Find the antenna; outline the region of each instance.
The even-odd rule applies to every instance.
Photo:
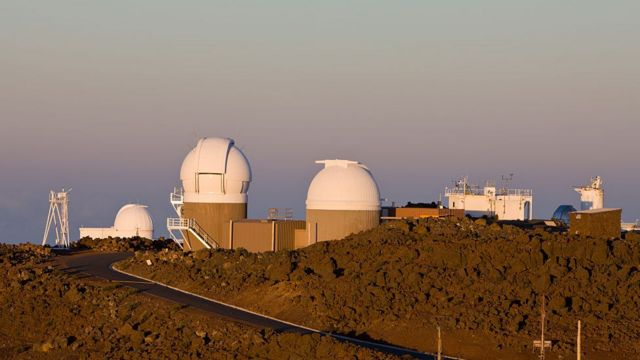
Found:
[[[578,320],[577,331],[576,353],[576,358],[577,360],[581,360],[581,351],[582,353],[581,346],[581,320]]]
[[[510,173],[508,176],[502,175],[501,178],[503,186],[503,190],[504,190],[506,194],[514,177],[514,173]]]
[[[545,319],[546,315],[545,308],[545,296],[543,293],[541,296],[541,335],[540,340],[533,340],[533,349],[540,348],[540,351],[538,356],[539,360],[545,360],[545,348],[551,348],[551,341],[545,340]]]
[[[439,325],[437,328],[437,360],[442,360],[442,348],[441,329]]]
[[[43,235],[42,247],[46,244],[50,230],[53,224],[55,234],[55,246],[67,248],[69,247],[69,224],[68,220],[69,214],[68,209],[69,199],[68,195],[71,189],[67,190],[63,189],[59,192],[50,191],[49,196],[49,201],[50,205],[45,227],[44,237]]]

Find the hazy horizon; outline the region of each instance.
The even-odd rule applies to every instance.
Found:
[[[173,213],[167,197],[178,181],[183,156],[204,136],[232,137],[248,157],[254,174],[249,195],[249,217],[266,217],[268,207],[293,207],[296,218],[303,218],[307,185],[320,167],[313,161],[330,157],[365,162],[376,178],[383,197],[401,203],[435,200],[454,179],[466,175],[477,184],[514,172],[513,187],[534,189],[534,218],[548,218],[559,204],[578,204],[578,194],[571,189],[600,174],[605,182],[605,207],[622,207],[624,221],[640,219],[638,148],[640,97],[639,3],[630,1],[562,3],[547,1],[520,3],[493,0],[480,3],[415,1],[388,3],[327,1],[320,3],[285,1],[264,2],[196,1],[27,2],[10,0],[0,4],[0,155],[0,242],[41,242],[50,189],[71,188],[71,238],[78,239],[78,226],[111,227],[116,211],[128,201],[149,205],[157,236],[166,236],[165,218]]]

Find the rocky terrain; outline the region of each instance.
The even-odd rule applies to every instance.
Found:
[[[70,247],[74,250],[92,250],[106,252],[131,252],[145,250],[163,250],[161,249],[180,250],[173,240],[163,238],[156,240],[152,240],[140,237],[136,237],[124,239],[118,238],[92,239],[87,237],[72,243]]]
[[[576,321],[582,320],[583,353],[588,359],[640,358],[640,239],[631,233],[624,239],[594,239],[569,236],[565,233],[551,233],[541,229],[524,230],[509,225],[489,224],[484,221],[427,219],[386,223],[373,230],[350,236],[343,240],[316,244],[300,250],[255,254],[240,250],[217,250],[188,253],[170,250],[137,252],[136,256],[117,265],[122,269],[211,297],[320,329],[374,339],[427,351],[436,351],[435,331],[438,325],[442,328],[445,353],[472,359],[535,359],[531,343],[540,333],[540,305],[544,296],[547,313],[547,338],[554,343],[546,358],[575,358]]]
[[[234,323],[165,301],[138,293],[134,290],[117,284],[67,274],[59,269],[59,263],[49,249],[33,245],[16,246],[0,244],[0,269],[5,275],[0,278],[0,357],[4,359],[175,359],[196,358],[219,359],[309,359],[313,358],[334,359],[389,359],[393,357],[317,335],[305,335],[262,330]]]

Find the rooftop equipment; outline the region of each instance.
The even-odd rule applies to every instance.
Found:
[[[581,210],[585,210],[600,209],[604,207],[604,194],[603,183],[600,175],[590,179],[590,184],[582,186],[577,186],[573,189],[580,194],[580,206]]]
[[[445,188],[445,196],[448,200],[447,208],[451,209],[464,209],[466,214],[475,217],[489,216],[490,217],[496,217],[501,220],[532,220],[532,215],[533,197],[532,190],[528,189],[510,189],[507,184],[512,180],[512,175],[507,178],[503,177],[504,183],[502,187],[498,188],[492,183],[487,182],[484,187],[469,184],[467,176],[456,181],[454,188]]]

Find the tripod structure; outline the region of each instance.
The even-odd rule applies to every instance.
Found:
[[[46,222],[42,245],[44,246],[47,242],[51,228],[53,227],[55,232],[55,245],[53,246],[68,248],[69,246],[69,225],[68,218],[69,214],[68,209],[69,200],[68,195],[71,189],[67,190],[63,189],[61,192],[50,191],[49,200],[50,205]]]

